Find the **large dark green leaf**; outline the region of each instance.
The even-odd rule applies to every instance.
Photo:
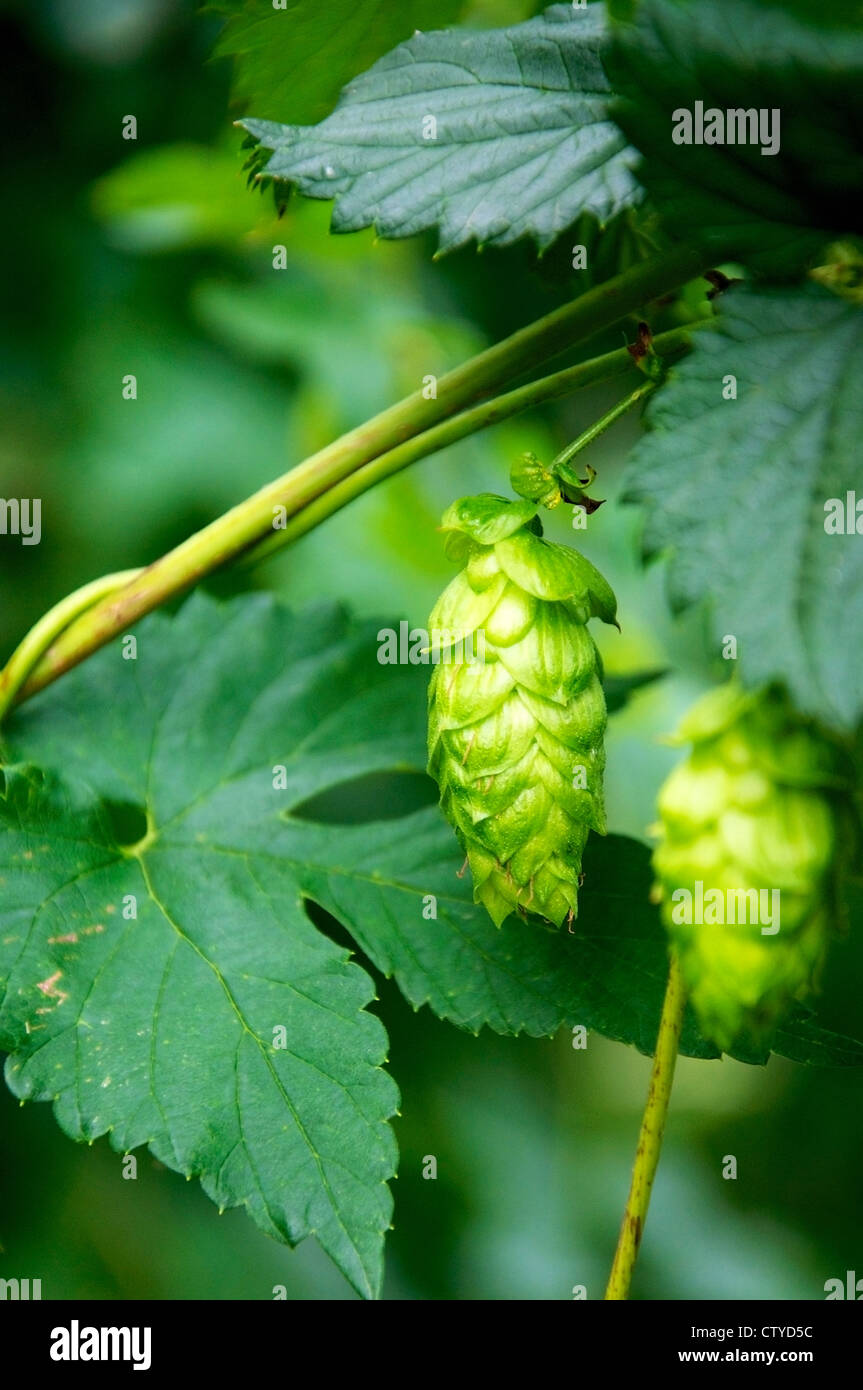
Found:
[[[609,75],[623,99],[613,110],[626,134],[646,157],[638,172],[664,214],[667,230],[677,237],[702,239],[716,256],[740,256],[776,275],[790,272],[814,254],[829,234],[860,230],[863,183],[860,94],[863,83],[863,35],[857,29],[829,29],[832,6],[810,7],[810,23],[803,23],[777,6],[746,0],[640,0],[633,24],[620,27],[608,58]],[[762,144],[675,144],[673,112],[694,109],[699,101],[705,110],[779,112],[779,152],[762,155]]]
[[[629,169],[633,155],[608,115],[609,86],[599,56],[607,25],[599,4],[580,11],[558,4],[537,19],[506,29],[478,32],[454,30],[414,35],[347,87],[335,111],[315,128],[247,119],[241,124],[272,154],[265,172],[315,198],[335,199],[332,228],[341,233],[372,225],[382,237],[400,237],[437,227],[442,251],[468,243],[504,245],[529,235],[545,248],[587,212],[603,224],[641,196]]]
[[[120,1152],[146,1143],[165,1165],[200,1179],[218,1206],[244,1205],[265,1231],[292,1244],[313,1232],[361,1294],[376,1292],[391,1205],[386,1182],[395,1169],[396,1148],[386,1121],[396,1108],[396,1087],[381,1069],[387,1042],[381,1023],[363,1010],[375,992],[370,978],[307,920],[299,871],[305,855],[284,818],[285,809],[339,778],[399,762],[404,745],[379,733],[412,693],[376,663],[373,634],[358,631],[336,610],[318,610],[299,620],[269,601],[245,600],[226,608],[194,598],[173,624],[160,616],[140,626],[137,660],[123,660],[118,645],[105,651],[17,715],[7,731],[10,757],[0,809],[0,1043],[11,1052],[7,1079],[21,1098],[52,1099],[62,1129],[79,1140],[107,1134]],[[285,767],[285,791],[273,786],[277,765]]]
[[[347,925],[374,965],[394,978],[415,1008],[427,1003],[437,1015],[476,1033],[484,1024],[501,1033],[545,1036],[578,1024],[652,1054],[668,971],[667,944],[657,910],[648,900],[652,880],[649,849],[623,836],[591,837],[584,859],[585,881],[579,895],[579,914],[572,931],[551,931],[512,916],[498,929],[473,901],[469,876],[459,877],[451,832],[433,809],[375,826],[375,849],[369,853],[368,828],[342,828],[336,841],[330,827],[309,828],[307,893]],[[840,1066],[863,1064],[863,1044],[820,1030],[803,1014],[787,1022],[772,1050],[800,1061]],[[705,1058],[720,1056],[715,1047],[700,1036],[689,1011],[680,1045],[684,1055]],[[769,1053],[735,1052],[746,1062],[765,1063]]]
[[[759,291],[739,286],[723,296],[719,328],[697,335],[695,349],[676,369],[647,412],[651,429],[636,448],[628,473],[627,498],[647,505],[646,551],[670,550],[671,599],[677,608],[708,599],[717,654],[726,634],[737,637],[739,671],[750,686],[776,679],[786,682],[798,706],[834,726],[852,728],[863,712],[863,536],[829,532],[834,510],[846,517],[848,492],[863,498],[859,460],[863,407],[858,378],[863,340],[863,314],[859,308],[811,284],[801,289]]]

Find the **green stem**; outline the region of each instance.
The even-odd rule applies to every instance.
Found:
[[[609,428],[616,420],[620,418],[655,389],[657,384],[651,381],[644,381],[626,397],[616,404],[599,419],[583,432],[555,458],[550,466],[550,471],[554,474],[567,470],[567,466],[576,455],[591,444]],[[673,335],[661,335],[667,339]]]
[[[421,390],[340,438],[211,523],[141,572],[115,600],[99,602],[54,643],[21,694],[29,695],[44,687],[143,616],[272,535],[274,521],[282,509],[290,518],[369,463],[452,416],[578,342],[591,337],[635,309],[700,273],[706,263],[689,248],[679,248],[632,268],[468,361],[439,379],[436,399],[426,399]]]
[[[632,373],[634,360],[624,347],[535,381],[499,396],[434,427],[361,468],[289,519],[286,525],[248,552],[241,561],[242,568],[258,563],[310,531],[375,485],[424,457],[448,447],[471,434],[499,423],[524,410],[568,395],[578,390]],[[714,323],[709,319],[660,334],[656,340],[668,362],[673,362],[688,349],[691,331]],[[619,407],[614,407],[614,418],[634,403],[631,396]],[[654,383],[642,383],[636,392],[643,396]]]
[[[99,602],[120,591],[141,573],[140,569],[133,569],[100,577],[67,596],[45,614],[28,633],[13,653],[0,675],[0,723],[14,703],[17,695],[44,654],[59,636],[72,622]]]
[[[635,369],[628,349],[624,347],[535,381],[487,401],[414,437],[360,468],[286,520],[286,525],[270,534],[240,558],[241,568],[251,567],[301,537],[381,481],[406,468],[410,464],[531,407],[568,395],[575,391],[631,373]],[[76,662],[69,660],[67,668],[60,668],[56,647],[51,649],[19,693],[23,700],[45,687]],[[668,362],[673,362],[687,350],[692,330],[713,324],[714,320],[705,320],[661,334],[656,340]],[[80,623],[67,639],[70,646],[85,635],[85,625]],[[642,392],[653,383],[643,383],[637,390]]]
[[[652,1187],[659,1160],[664,1129],[667,1117],[686,999],[678,961],[672,956],[667,986],[657,1040],[647,1100],[641,1127],[630,1189],[613,1264],[605,1296],[605,1300],[624,1300],[628,1298],[632,1276],[647,1216]]]

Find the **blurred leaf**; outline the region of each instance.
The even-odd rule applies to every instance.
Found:
[[[827,502],[840,499],[843,516],[847,497],[859,484],[858,445],[863,429],[863,407],[855,376],[863,345],[863,315],[858,308],[812,285],[797,289],[758,291],[741,285],[724,294],[718,329],[696,335],[694,352],[677,367],[647,410],[651,431],[637,446],[629,468],[627,500],[646,503],[645,551],[672,550],[668,580],[675,609],[709,598],[711,628],[718,652],[725,634],[737,636],[740,673],[749,686],[783,680],[800,708],[839,728],[851,728],[863,713],[863,658],[859,637],[863,613],[863,551],[857,535],[827,534]],[[723,383],[727,375],[735,377],[737,399],[723,399]]]
[[[191,307],[211,334],[250,360],[293,367],[313,395],[325,418],[324,442],[373,415],[422,383],[425,373],[440,373],[478,348],[477,338],[464,324],[429,314],[412,284],[401,284],[378,264],[329,266],[325,274],[303,261],[289,263],[273,283],[204,282],[194,288]]]
[[[69,438],[58,442],[64,475],[79,481],[68,493],[68,521],[97,548],[102,563],[149,561],[160,546],[170,544],[282,472],[301,457],[289,397],[282,383],[267,379],[243,364],[229,361],[212,345],[197,342],[180,328],[144,320],[129,306],[118,304],[108,320],[94,318],[82,334],[68,372],[78,406]],[[137,399],[124,400],[120,383],[126,370],[137,377]]]
[[[335,199],[332,231],[347,232],[373,225],[381,237],[404,237],[437,226],[441,252],[469,243],[504,245],[528,235],[545,249],[586,211],[603,224],[641,197],[630,168],[633,153],[607,115],[609,88],[599,55],[607,27],[599,4],[582,11],[558,4],[537,19],[505,30],[419,33],[387,55],[346,89],[334,113],[312,128],[248,119],[241,123],[271,156],[265,174],[295,186],[308,197]]]
[[[9,4],[8,0],[3,9],[22,9],[35,30],[47,36],[52,50],[66,49],[85,73],[96,65],[112,68],[127,68],[141,63],[148,51],[164,45],[165,35],[176,27],[176,12],[169,0],[90,0],[83,6],[76,0],[52,0],[34,10],[25,4]]]
[[[195,596],[173,622],[159,614],[140,626],[138,660],[124,662],[114,644],[13,718],[0,809],[3,881],[0,1040],[11,1053],[8,1081],[20,1098],[53,1099],[58,1122],[74,1139],[107,1134],[120,1153],[146,1143],[167,1167],[196,1176],[219,1207],[244,1205],[266,1232],[293,1245],[312,1232],[360,1293],[371,1296],[379,1285],[383,1239],[392,1211],[386,1181],[395,1169],[396,1145],[385,1122],[395,1109],[396,1087],[379,1068],[387,1049],[383,1027],[363,1010],[374,992],[371,980],[309,922],[301,904],[308,851],[306,827],[290,820],[285,809],[344,776],[376,770],[404,757],[404,740],[381,733],[406,705],[404,681],[377,664],[373,633],[357,629],[338,610],[320,609],[299,620],[269,600],[242,599],[227,608]],[[275,787],[274,765],[284,765],[288,791]],[[130,894],[138,914],[127,921]]]
[[[208,9],[228,17],[214,55],[235,59],[234,98],[262,116],[290,122],[311,123],[328,114],[344,84],[417,29],[449,23],[459,15],[463,0],[398,0],[397,6],[389,0],[330,0],[323,6],[319,0],[286,0],[285,6],[276,9],[271,0],[211,0]]]
[[[93,186],[91,198],[94,215],[105,225],[112,242],[126,251],[151,253],[193,246],[233,246],[254,229],[275,225],[275,215],[268,206],[250,198],[234,151],[187,144],[175,144],[136,152]]]
[[[619,711],[627,704],[632,694],[662,678],[668,673],[664,670],[656,669],[624,675],[605,675],[603,681],[606,703],[609,714]]]
[[[608,60],[611,82],[624,99],[613,110],[623,129],[646,158],[638,172],[664,216],[668,233],[685,239],[700,238],[716,256],[737,255],[775,276],[795,272],[831,233],[860,229],[859,209],[854,213],[854,190],[863,191],[863,161],[859,133],[859,93],[863,76],[863,37],[858,30],[827,30],[832,6],[810,9],[804,24],[778,8],[751,0],[685,0],[640,0],[633,25],[618,27]],[[762,142],[743,144],[673,143],[674,112],[693,111],[698,100],[706,110],[778,112],[780,144],[777,153],[762,155]]]
[[[309,272],[289,282],[282,275],[276,285],[206,281],[194,287],[191,306],[203,326],[212,336],[248,360],[291,367],[315,394],[315,403],[326,415],[325,432],[333,438],[350,426],[363,421],[392,402],[392,374],[377,335],[377,309],[385,307],[376,296],[363,296],[354,277],[346,277],[347,298],[333,294],[333,276],[319,277]],[[376,351],[367,351],[369,342],[374,342]]]

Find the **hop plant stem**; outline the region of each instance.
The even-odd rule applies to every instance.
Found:
[[[285,527],[265,539],[243,557],[241,566],[256,564],[307,533],[370,488],[422,458],[446,448],[468,436],[495,425],[523,411],[589,387],[633,374],[633,362],[627,348],[623,347],[557,372],[495,397],[432,428],[381,455],[291,517]],[[564,451],[567,457],[583,448],[655,388],[653,382],[643,383]],[[655,341],[667,361],[673,361],[688,352],[691,332],[713,325],[714,320],[706,319],[659,335]]]
[[[75,620],[102,600],[117,594],[130,582],[140,574],[140,569],[132,569],[99,577],[68,595],[41,617],[16,648],[0,675],[0,723],[3,720],[32,671],[52,644]]]
[[[436,398],[427,399],[420,390],[338,439],[224,514],[147,568],[118,594],[94,605],[52,644],[20,695],[25,698],[59,677],[138,619],[273,536],[274,510],[282,506],[290,519],[377,459],[506,387],[579,342],[587,340],[641,306],[698,275],[707,265],[700,252],[681,246],[632,267],[455,368],[439,379]]]
[[[647,1216],[652,1188],[659,1161],[664,1130],[668,1112],[686,1000],[685,992],[677,958],[672,956],[667,986],[659,1028],[647,1100],[640,1131],[630,1190],[605,1299],[622,1301],[627,1299]]]
[[[553,460],[551,467],[552,472],[568,465],[575,456],[590,445],[618,420],[637,404],[645,399],[656,387],[656,383],[649,381],[641,384],[622,400],[617,403],[598,420],[584,431]]]
[[[299,539],[374,486],[417,461],[530,408],[596,384],[631,375],[635,367],[625,346],[501,394],[442,422],[387,451],[331,487],[314,500],[288,515],[287,524],[238,556],[241,568],[251,567]],[[57,629],[52,640],[27,671],[25,681],[17,681],[8,703],[0,705],[0,720],[14,702],[31,697],[141,616],[196,581],[185,576],[184,551],[211,529],[207,527],[154,565],[168,572],[170,587],[164,596],[156,597],[152,585],[138,584],[130,588],[131,580],[143,578],[144,570],[127,571],[122,584],[108,583],[105,591],[74,612]],[[692,332],[710,325],[713,320],[704,320],[660,334],[654,342],[669,362],[688,351]],[[653,387],[647,382],[625,399],[621,414]],[[215,560],[197,575],[199,579],[219,566]],[[97,643],[92,634],[97,619],[103,634]],[[89,585],[76,594],[91,591]]]

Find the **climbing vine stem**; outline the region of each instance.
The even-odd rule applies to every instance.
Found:
[[[610,372],[602,359],[564,371],[496,396],[542,363],[609,327],[651,300],[697,275],[705,266],[698,253],[680,247],[634,267],[516,333],[441,377],[432,400],[417,392],[338,439],[203,528],[160,559],[138,572],[117,592],[113,587],[60,631],[14,696],[18,700],[36,693],[149,612],[188,589],[220,567],[253,554],[257,558],[311,528],[382,477],[514,412],[574,389],[580,372],[582,385],[621,372],[628,354],[622,348]],[[280,514],[293,533],[280,535],[275,528]],[[663,337],[687,336],[685,328]]]
[[[0,675],[0,724],[5,717],[32,671],[55,640],[77,618],[90,609],[98,602],[119,592],[140,573],[140,569],[132,569],[103,576],[94,580],[68,595],[41,617],[16,648]]]
[[[584,388],[632,374],[632,361],[627,348],[622,348],[545,377],[487,401],[437,426],[385,453],[353,474],[287,520],[285,527],[275,532],[243,557],[243,565],[257,563],[302,536],[373,486],[422,458],[445,448],[472,434],[496,424],[524,410],[573,393]],[[713,324],[714,320],[703,320],[683,328],[668,331],[657,338],[667,361],[672,362],[688,350],[692,330]],[[653,388],[651,383],[644,383],[585,433],[595,438]],[[576,443],[583,448],[587,442],[583,434]]]
[[[613,1264],[605,1296],[605,1300],[624,1300],[628,1298],[633,1273],[645,1225],[653,1183],[658,1165],[674,1076],[686,999],[686,995],[677,958],[672,955],[667,987],[660,1022],[646,1105],[642,1120],[630,1189]]]

